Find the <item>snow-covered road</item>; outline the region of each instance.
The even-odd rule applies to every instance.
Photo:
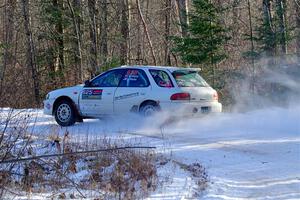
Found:
[[[199,161],[207,167],[211,182],[210,187],[202,198],[205,199],[300,199],[300,107],[291,109],[273,108],[240,114],[235,114],[229,113],[216,116],[211,116],[206,118],[185,120],[164,129],[164,133],[173,143],[173,151],[177,158],[185,162]]]
[[[166,116],[158,116],[145,120],[137,116],[125,116],[102,120],[88,120],[67,129],[75,137],[82,137],[88,133],[90,137],[98,135],[105,135],[109,137],[121,137],[141,141],[145,140],[147,144],[157,146],[172,153],[172,158],[185,163],[201,162],[207,169],[210,181],[208,188],[201,197],[201,199],[300,199],[300,106],[288,109],[280,108],[271,108],[244,113],[224,113],[219,115],[193,119],[186,119],[175,122],[164,124]],[[193,189],[193,183],[190,177],[174,172],[174,181],[161,190],[152,195],[149,199],[187,199]],[[66,131],[60,129],[51,117],[45,116],[38,110],[38,116],[34,124],[34,132],[38,134],[47,135],[55,130]]]

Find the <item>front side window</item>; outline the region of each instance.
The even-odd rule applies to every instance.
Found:
[[[143,70],[137,69],[127,69],[120,83],[119,87],[148,87],[149,85],[150,84],[148,79],[147,76]]]
[[[123,75],[124,71],[125,70],[119,69],[115,70],[113,70],[106,73],[100,76],[93,80],[92,81],[90,84],[90,87],[118,87],[120,81]]]
[[[206,82],[197,72],[198,71],[188,70],[176,70],[178,71],[174,71],[172,74],[176,81],[179,87],[207,87],[209,86]]]
[[[160,70],[149,70],[150,73],[157,85],[161,87],[173,87],[172,81],[171,81],[169,76],[166,71]]]

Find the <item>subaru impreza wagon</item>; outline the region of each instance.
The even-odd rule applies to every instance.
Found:
[[[198,70],[191,68],[168,67],[148,66],[122,66],[105,72],[88,81],[84,84],[52,91],[48,93],[44,102],[44,113],[50,115],[54,115],[56,122],[62,126],[68,126],[72,125],[76,122],[81,122],[85,118],[97,118],[109,115],[116,115],[133,112],[139,113],[144,116],[150,116],[157,112],[168,111],[175,115],[188,114],[204,114],[222,111],[222,105],[218,101],[218,93],[211,87],[207,83],[200,75]]]

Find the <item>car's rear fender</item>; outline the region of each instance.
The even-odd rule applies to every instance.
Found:
[[[145,105],[150,104],[148,103],[153,103],[157,106],[159,110],[161,109],[160,106],[160,101],[156,100],[152,100],[148,99],[150,100],[146,100],[141,103],[138,110],[140,111],[141,108]]]

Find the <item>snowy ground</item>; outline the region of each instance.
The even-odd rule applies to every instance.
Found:
[[[98,120],[88,120],[67,129],[75,138],[84,138],[88,132],[91,137],[104,134],[108,137],[120,137],[158,147],[158,151],[165,152],[172,155],[172,159],[185,163],[201,162],[207,169],[210,181],[207,190],[202,194],[201,199],[300,199],[300,106],[287,109],[281,108],[272,108],[244,113],[224,113],[219,115],[207,116],[202,118],[186,119],[176,122],[164,124],[162,118],[167,119],[167,116],[158,116],[145,120],[137,116],[123,116],[115,118]],[[148,198],[149,200],[164,199],[193,199],[192,195],[196,189],[195,183],[189,175],[181,170],[175,169],[171,172],[165,172],[174,177],[172,181]],[[44,116],[41,111],[30,110],[31,113],[37,113],[36,121],[31,123],[32,131],[36,134],[47,136],[52,130],[66,131],[57,126],[52,117]]]

